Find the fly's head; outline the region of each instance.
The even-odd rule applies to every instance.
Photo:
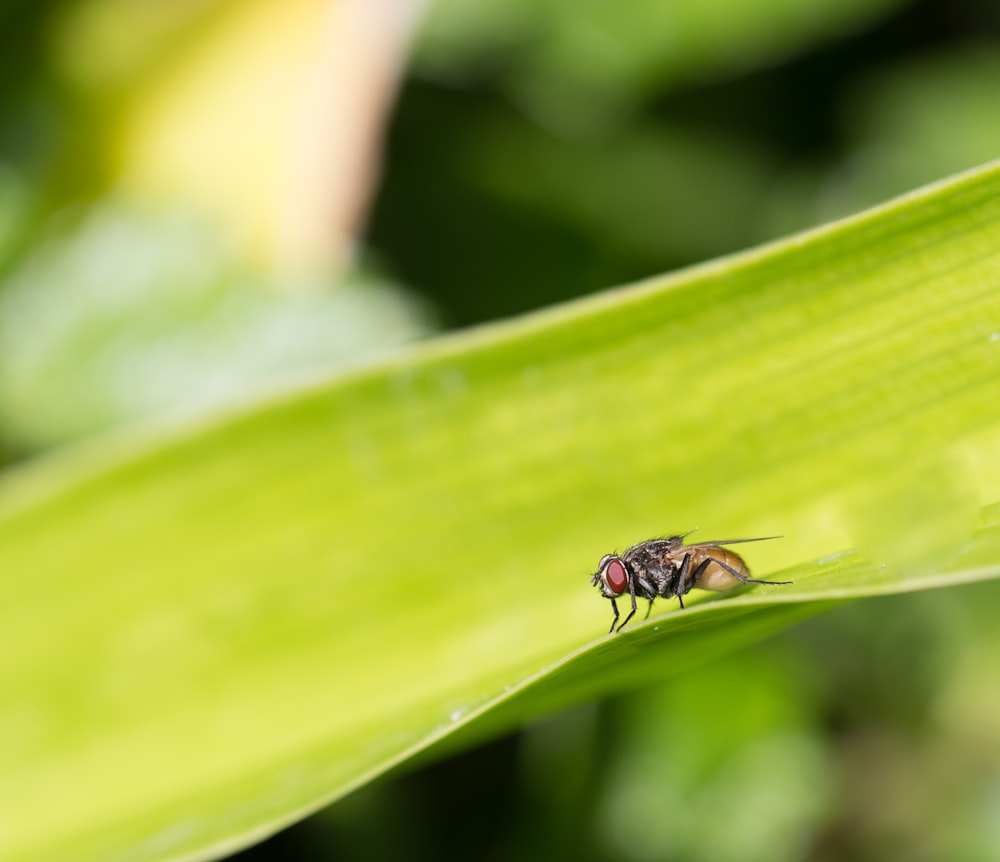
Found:
[[[628,589],[630,575],[622,559],[614,554],[607,554],[601,559],[598,570],[591,578],[592,584],[600,589],[603,596],[610,599],[618,597]]]

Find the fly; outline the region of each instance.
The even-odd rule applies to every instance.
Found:
[[[714,541],[684,545],[683,535],[648,540],[631,547],[622,554],[607,554],[601,559],[598,570],[591,578],[592,585],[599,587],[603,596],[611,600],[614,616],[609,632],[614,631],[620,615],[615,600],[627,592],[631,600],[631,611],[616,629],[621,630],[635,614],[637,596],[648,600],[647,619],[654,599],[676,597],[683,609],[683,596],[694,588],[721,591],[743,584],[772,584],[785,585],[793,582],[765,581],[751,578],[749,568],[740,556],[722,545],[768,540],[775,537],[767,537]]]

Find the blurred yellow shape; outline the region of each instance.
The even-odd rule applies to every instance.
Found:
[[[203,3],[185,8],[188,20],[165,23],[153,3],[146,27],[137,23],[135,8],[123,17],[120,0],[97,0],[78,11],[60,35],[64,46],[80,41],[117,53],[118,73],[141,76],[121,104],[114,139],[115,160],[123,190],[142,199],[188,206],[219,223],[249,260],[281,273],[307,271],[345,262],[357,233],[372,182],[382,120],[397,83],[402,57],[424,0],[299,0],[283,3],[261,0]],[[140,52],[130,43],[145,38],[160,55],[138,71]],[[182,29],[180,38],[163,35],[172,26]],[[114,75],[113,61],[106,61],[101,69]]]

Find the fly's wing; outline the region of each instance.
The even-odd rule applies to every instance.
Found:
[[[780,538],[782,536],[772,536],[768,537],[746,538],[710,541],[682,545],[682,547],[693,549],[710,548],[733,544],[762,541]],[[683,537],[671,537],[671,539],[679,539]]]

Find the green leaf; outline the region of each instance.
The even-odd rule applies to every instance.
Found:
[[[984,505],[1000,499],[1000,167],[991,165],[837,225],[739,256],[537,315],[430,343],[390,363],[141,443],[113,441],[20,470],[0,488],[0,812],[0,857],[13,860],[206,858],[252,841],[434,745],[459,744],[560,706],[638,684],[726,652],[840,600],[990,579],[1000,574],[1000,510]],[[602,554],[643,539],[695,527],[700,540],[782,534],[784,539],[742,546],[755,575],[796,582],[693,599],[683,612],[664,600],[651,617],[607,638],[610,609],[586,580]]]
[[[511,94],[563,118],[574,115],[577,122],[586,122],[586,112],[601,114],[617,99],[647,96],[654,82],[673,84],[685,80],[711,78],[735,69],[765,65],[809,45],[855,30],[904,4],[899,0],[878,0],[874,2],[819,0],[804,8],[783,0],[677,0],[669,4],[648,0],[631,3],[628,16],[599,0],[529,0],[479,0],[475,5],[458,0],[442,0],[431,7],[416,49],[416,66],[437,79],[448,75],[467,81],[470,71],[501,64],[509,66],[504,73]],[[517,45],[519,63],[506,62],[505,48]],[[556,97],[587,91],[588,99],[573,98],[560,104]]]

